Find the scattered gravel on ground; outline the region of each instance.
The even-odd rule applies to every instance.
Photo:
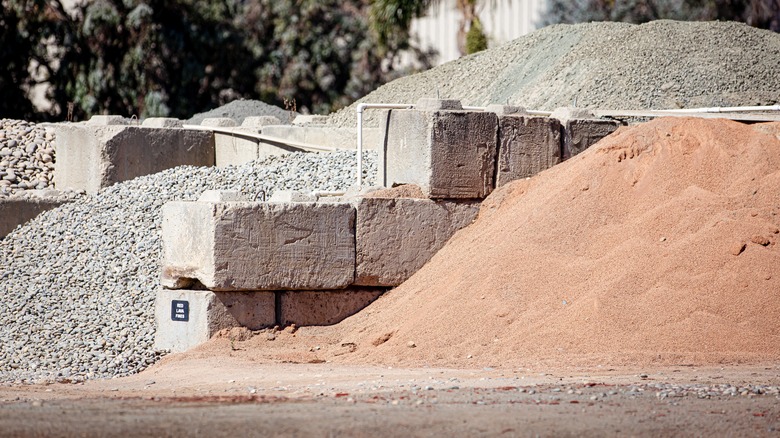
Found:
[[[52,188],[53,184],[55,151],[54,146],[54,131],[26,121],[7,119],[0,119],[0,197],[31,189],[43,189]]]
[[[780,102],[780,34],[733,22],[678,22],[665,20],[638,25],[622,23],[596,23],[550,26],[495,48],[453,61],[424,72],[390,82],[358,101],[372,103],[414,103],[422,97],[462,100],[464,105],[511,104],[539,110],[553,110],[558,107],[573,106],[600,109],[631,110],[774,104]],[[339,126],[354,127],[356,103],[331,116],[330,122]],[[366,124],[376,124],[378,111],[367,111]]]
[[[240,99],[233,101],[227,104],[212,110],[194,115],[194,116],[185,122],[188,124],[200,124],[203,119],[208,118],[212,118],[225,117],[234,119],[239,126],[246,117],[255,116],[273,116],[278,118],[282,124],[290,124],[298,113],[290,111],[271,105],[265,103],[261,101]]]
[[[0,241],[0,292],[5,295],[0,303],[0,382],[77,381],[100,377],[123,376],[141,371],[156,361],[162,353],[153,351],[154,326],[153,307],[160,274],[160,212],[164,203],[176,200],[195,200],[206,189],[239,190],[253,196],[270,196],[275,190],[344,190],[353,183],[356,165],[354,151],[329,154],[292,154],[228,168],[178,167],[108,187],[94,196],[88,196],[44,213]],[[364,172],[369,184],[376,173],[375,154],[366,152]]]

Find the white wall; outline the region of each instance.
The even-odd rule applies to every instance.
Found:
[[[512,40],[535,30],[546,0],[482,0],[478,10],[479,16],[489,40],[490,47]],[[461,57],[457,47],[457,33],[461,15],[456,8],[456,0],[444,0],[431,9],[426,16],[413,21],[411,28],[412,32],[418,38],[422,48],[431,47],[435,49],[440,53],[436,64],[441,64]]]

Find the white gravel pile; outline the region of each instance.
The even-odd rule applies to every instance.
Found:
[[[204,118],[231,118],[239,125],[243,122],[246,117],[255,116],[270,116],[277,117],[282,124],[290,124],[298,114],[297,112],[289,111],[257,100],[239,99],[209,111],[197,114],[188,120],[186,124],[200,124]]]
[[[375,103],[414,103],[422,97],[462,100],[464,105],[482,106],[493,103],[517,105],[532,109],[547,110],[574,105],[585,108],[630,110],[776,104],[780,100],[780,34],[732,22],[690,22],[657,21],[639,25],[620,23],[596,23],[550,26],[495,48],[453,61],[419,74],[404,77],[384,85],[358,102]],[[331,124],[351,127],[355,125],[355,104],[331,116]],[[375,123],[377,111],[368,111],[368,124]]]
[[[161,353],[153,351],[154,325],[153,306],[160,275],[160,212],[164,203],[176,200],[195,200],[206,189],[239,190],[253,196],[264,194],[268,196],[281,189],[304,191],[345,189],[355,181],[355,152],[339,152],[330,154],[292,154],[228,168],[179,167],[111,186],[92,196],[87,196],[44,213],[0,241],[0,351],[0,382],[27,382],[61,380],[77,381],[99,377],[125,376],[142,370],[158,360]],[[376,174],[375,155],[366,152],[364,173],[369,184]]]

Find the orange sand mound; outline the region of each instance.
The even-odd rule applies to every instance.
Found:
[[[323,361],[410,366],[529,366],[552,364],[567,366],[626,366],[760,362],[780,360],[780,124],[746,125],[730,121],[668,118],[620,130],[582,154],[526,181],[518,181],[497,190],[484,202],[477,222],[461,231],[417,274],[358,314],[333,327],[300,329],[297,333],[282,332],[272,341],[256,335],[245,347],[254,360]],[[217,338],[195,355],[224,347]]]
[[[351,358],[382,363],[448,365],[521,363],[533,359],[587,364],[710,363],[780,359],[780,195],[780,124],[746,125],[730,121],[670,118],[622,129],[579,156],[529,180],[516,182],[496,191],[484,203],[477,222],[456,235],[419,273],[359,314],[341,323],[342,340],[358,344]]]

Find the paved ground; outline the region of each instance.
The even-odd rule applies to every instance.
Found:
[[[396,369],[320,364],[261,364],[218,358],[195,361],[170,361],[131,378],[42,386],[0,386],[0,436],[421,436],[725,436],[780,436],[780,401],[776,393],[780,380],[775,366],[697,369],[692,367],[646,370],[510,370]]]

